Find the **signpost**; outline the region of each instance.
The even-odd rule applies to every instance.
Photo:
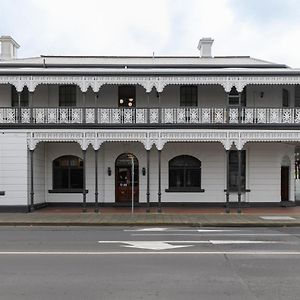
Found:
[[[132,166],[132,172],[131,176],[132,186],[132,211],[131,211],[133,214],[134,210],[134,158],[135,157],[131,156]]]

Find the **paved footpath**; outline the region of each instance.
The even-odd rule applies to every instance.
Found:
[[[234,208],[230,213],[225,213],[223,208],[172,208],[163,208],[162,213],[157,213],[155,208],[151,208],[151,213],[145,213],[145,209],[137,208],[133,214],[129,208],[102,208],[100,213],[94,213],[92,208],[89,208],[87,212],[83,213],[80,208],[47,208],[36,211],[32,213],[0,213],[0,226],[5,226],[10,225],[14,226],[21,225],[58,226],[62,225],[69,226],[115,226],[124,225],[128,226],[141,225],[172,225],[176,226],[180,225],[191,226],[241,226],[245,227],[260,226],[264,227],[273,226],[300,226],[300,207],[276,208],[251,208],[243,209],[242,213],[238,214]]]

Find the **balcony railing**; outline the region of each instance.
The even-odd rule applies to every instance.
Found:
[[[44,108],[23,108],[0,108],[0,124],[96,124],[110,125],[125,124],[149,125],[162,124],[238,124],[300,124],[300,108],[253,108],[249,107],[241,108],[201,108],[197,107],[163,108],[90,108],[68,107]]]

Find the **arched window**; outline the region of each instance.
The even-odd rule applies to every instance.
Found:
[[[190,191],[197,190],[201,189],[201,161],[194,157],[186,155],[182,155],[174,158],[169,161],[169,190],[180,191]]]
[[[76,156],[61,156],[53,161],[53,190],[74,190],[83,188],[83,163],[82,159]]]

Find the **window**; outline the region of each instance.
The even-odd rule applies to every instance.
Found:
[[[233,150],[229,152],[229,189],[232,190],[237,191],[238,189],[238,151]],[[246,174],[246,151],[242,150],[244,151],[241,151],[241,190],[245,190]]]
[[[287,89],[283,89],[282,92],[282,106],[285,107],[289,107],[289,91]]]
[[[29,92],[27,87],[24,87],[21,93],[21,98],[20,96],[21,103],[21,107],[28,107],[29,105]],[[11,91],[12,107],[18,107],[19,103],[18,102],[18,93],[15,87],[13,85]]]
[[[180,89],[180,106],[187,107],[191,107],[196,106],[198,105],[197,92],[197,86],[193,85],[188,85],[186,86],[181,86]]]
[[[245,107],[246,105],[246,86],[243,90],[242,93],[238,93],[238,92],[235,87],[233,87],[230,92],[228,96],[228,102],[229,106],[237,106],[242,105],[240,106]]]
[[[62,85],[64,86],[59,86],[59,106],[66,107],[76,106],[76,86],[74,85]]]
[[[62,190],[83,189],[83,163],[82,159],[76,156],[63,156],[58,158],[53,161],[53,190]]]
[[[300,107],[300,85],[295,85],[295,107]]]
[[[182,155],[174,158],[169,161],[169,190],[180,191],[190,191],[197,190],[201,189],[201,161],[200,161],[194,157],[186,155]]]
[[[122,85],[118,87],[118,103],[119,107],[135,107],[136,97],[136,91],[135,86],[129,85]]]

